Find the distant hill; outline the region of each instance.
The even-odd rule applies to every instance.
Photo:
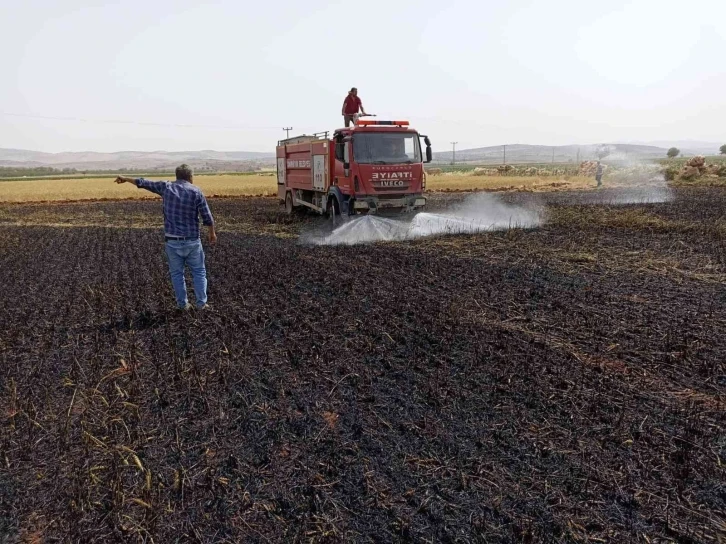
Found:
[[[0,149],[0,167],[26,168],[49,167],[57,169],[74,169],[78,171],[117,171],[123,169],[144,172],[157,170],[170,171],[184,161],[199,171],[243,171],[261,167],[271,167],[275,165],[274,153],[266,153],[239,151],[225,152],[210,150],[174,152],[160,151],[147,152],[125,151],[111,153],[81,152],[48,153],[17,149]],[[629,143],[553,146],[518,144],[506,144],[506,163],[548,163],[553,161],[557,163],[576,162],[595,158],[598,148],[607,147],[610,153],[606,160],[636,161],[665,158],[668,147],[674,146],[680,148],[683,155],[708,154],[717,154],[719,146],[706,142],[658,142],[664,145],[653,145]],[[456,161],[485,164],[502,164],[504,157],[504,145],[456,150]],[[453,153],[449,149],[434,152],[434,163],[451,163]]]
[[[661,147],[667,149],[673,147],[677,147],[684,155],[718,155],[720,146],[726,143],[726,138],[724,141],[719,143],[693,140],[662,140],[650,142],[630,142],[634,144],[640,144]]]
[[[503,164],[506,146],[506,163],[562,163],[582,161],[596,158],[596,152],[602,148],[607,148],[609,152],[607,160],[637,161],[661,158],[666,158],[667,148],[646,145],[628,144],[607,144],[552,146],[517,144],[502,145],[471,149],[456,150],[456,162],[475,162],[483,164]],[[452,159],[452,150],[434,153],[434,162],[449,163]]]
[[[0,166],[13,167],[51,167],[59,169],[69,168],[79,170],[111,170],[130,169],[142,171],[155,170],[169,170],[185,162],[198,169],[213,170],[248,169],[251,163],[274,164],[274,154],[241,151],[223,152],[210,150],[173,152],[160,151],[148,152],[124,151],[111,153],[81,152],[48,153],[25,150],[0,148]]]

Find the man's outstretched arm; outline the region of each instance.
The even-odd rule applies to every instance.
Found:
[[[115,180],[116,184],[130,183],[141,189],[145,189],[158,195],[162,195],[167,183],[163,181],[150,181],[143,178],[131,178],[122,176],[118,176]]]

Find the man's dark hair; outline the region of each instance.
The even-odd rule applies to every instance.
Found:
[[[176,168],[175,175],[176,173],[176,179],[181,180],[191,181],[193,174],[192,168],[186,164],[182,164]]]
[[[351,92],[357,91],[357,88],[356,87],[352,87],[350,91]]]

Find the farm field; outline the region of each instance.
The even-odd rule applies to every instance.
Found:
[[[429,175],[427,181],[427,191],[451,191],[539,191],[537,192],[585,189],[595,187],[595,179],[579,176],[553,176],[549,177],[529,176],[478,176],[471,173],[447,174],[438,175]]]
[[[325,229],[323,218],[282,214],[275,198],[219,198],[210,203],[219,227],[219,246],[207,249],[211,312],[175,312],[160,233],[161,211],[159,200],[0,205],[0,267],[4,281],[0,307],[0,541],[122,542],[720,542],[726,532],[726,189],[676,188],[661,202],[628,204],[619,189],[545,193],[507,192],[501,199],[514,205],[535,201],[547,210],[542,227],[359,246],[305,246],[298,236]],[[430,209],[454,209],[466,195],[433,195]],[[274,184],[275,178],[252,177],[257,182]],[[4,182],[0,183],[0,200],[8,200]]]
[[[136,189],[128,185],[118,185],[108,178],[87,179],[54,179],[11,181],[0,181],[0,202],[40,202],[55,201],[152,199],[156,197],[148,192]],[[592,179],[576,177],[525,177],[473,176],[467,173],[430,176],[428,180],[428,189],[433,191],[510,190],[557,190],[590,187],[595,183]],[[194,183],[201,187],[207,196],[271,196],[277,193],[276,177],[268,175],[246,174],[212,176],[197,176]]]
[[[113,178],[102,177],[100,178],[63,179],[48,179],[24,181],[0,181],[0,202],[33,202],[54,201],[99,200],[107,199],[118,200],[155,198],[155,195],[126,184],[122,185],[115,184]],[[276,177],[268,175],[244,174],[229,174],[231,175],[199,176],[194,180],[205,192],[209,196],[219,195],[228,196],[264,196],[276,194]],[[170,179],[151,177],[148,179]]]

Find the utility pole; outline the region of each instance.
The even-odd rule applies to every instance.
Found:
[[[282,131],[283,130],[286,131],[286,139],[289,139],[289,133],[292,129],[293,131],[293,127],[283,127]]]
[[[503,145],[503,164],[506,165],[506,145]]]
[[[554,146],[552,149],[552,164],[554,164],[555,150]]]
[[[577,153],[577,163],[579,166],[580,162],[580,149],[578,146]]]
[[[455,155],[456,145],[459,143],[457,142],[451,142],[452,146],[452,165],[456,164],[455,163]]]

